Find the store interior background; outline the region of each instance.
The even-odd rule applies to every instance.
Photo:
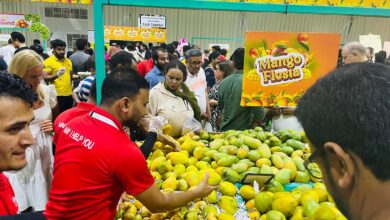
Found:
[[[196,39],[192,43],[199,45],[202,49],[207,48],[210,43],[229,44],[232,49],[243,46],[243,39],[246,31],[275,31],[298,32],[323,32],[340,33],[342,37],[341,44],[359,40],[359,35],[365,35],[370,33],[381,36],[382,42],[390,40],[390,18],[380,17],[348,16],[308,14],[294,14],[251,12],[218,11],[202,10],[189,10],[177,9],[118,6],[104,6],[104,21],[106,25],[127,26],[137,27],[138,19],[140,14],[162,15],[166,16],[167,42],[178,40],[183,37],[190,41]],[[52,39],[59,38],[68,42],[68,49],[72,48],[71,42],[80,37],[87,37],[88,30],[93,30],[93,5],[30,2],[29,0],[12,1],[8,0],[1,0],[0,5],[0,11],[4,13],[39,14],[42,22],[48,26],[53,34]],[[27,31],[21,31],[26,37],[28,45],[32,44],[33,39],[38,38],[38,34]],[[197,38],[228,38],[229,40],[212,39],[206,40]],[[7,30],[0,30],[0,34],[6,34],[13,31]]]

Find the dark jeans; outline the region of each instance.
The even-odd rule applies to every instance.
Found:
[[[73,100],[72,96],[57,96],[58,105],[60,113],[61,113],[73,107]]]

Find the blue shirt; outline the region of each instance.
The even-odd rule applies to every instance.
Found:
[[[165,76],[164,75],[157,67],[158,66],[154,66],[147,74],[145,77],[149,85],[149,89],[153,88],[156,85],[160,82],[165,80]]]
[[[79,96],[80,101],[86,102],[88,99],[90,93],[91,87],[95,79],[95,78],[94,74],[93,76],[90,76],[81,81],[79,85],[78,98]]]

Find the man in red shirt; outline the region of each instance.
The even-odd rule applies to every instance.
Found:
[[[95,99],[96,91],[96,86],[95,81],[94,81],[91,87],[90,94],[89,94],[87,102],[79,102],[76,106],[72,108],[67,110],[59,115],[54,122],[54,126],[53,124],[54,129],[53,144],[57,144],[58,135],[65,127],[68,122],[77,117],[85,116],[86,114],[90,113],[92,109],[96,106],[96,97]],[[54,149],[53,152],[55,152]]]
[[[18,209],[12,188],[7,178],[2,172],[5,171],[19,170],[26,166],[25,152],[26,148],[34,143],[34,140],[29,127],[30,122],[33,120],[34,116],[32,106],[37,98],[35,94],[23,80],[14,74],[0,73],[0,156],[0,216],[17,214]]]
[[[148,72],[154,67],[153,59],[151,57],[150,59],[139,62],[137,68],[138,73],[143,77],[145,77]]]
[[[177,208],[183,206],[197,198],[206,196],[216,188],[207,184],[208,174],[194,190],[186,192],[164,195],[154,183],[154,180],[149,171],[144,157],[140,149],[130,140],[123,127],[139,121],[147,112],[146,107],[148,100],[148,84],[144,78],[127,70],[118,70],[107,76],[103,83],[102,90],[102,98],[100,107],[93,108],[91,113],[83,117],[78,117],[70,121],[62,131],[61,136],[58,140],[54,164],[53,181],[45,213],[46,219],[113,219],[118,202],[123,192],[133,195],[146,207],[153,212],[160,212]]]

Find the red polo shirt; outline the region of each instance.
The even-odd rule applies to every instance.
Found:
[[[56,119],[54,123],[54,132],[53,141],[56,145],[57,141],[58,135],[60,132],[66,125],[69,122],[74,118],[87,115],[95,106],[96,105],[85,102],[79,102],[76,107],[67,110],[59,115]]]
[[[147,189],[155,182],[149,171],[144,157],[141,151],[134,142],[131,141],[123,129],[119,121],[107,112],[95,106],[90,115],[83,117],[78,117],[70,121],[61,132],[61,137],[58,141],[54,163],[54,167],[52,187],[49,194],[49,200],[46,207],[45,216],[49,219],[113,219],[115,214],[117,205],[122,193],[125,192],[132,195],[137,195]]]
[[[150,60],[145,60],[138,63],[137,68],[138,73],[143,77],[145,77],[148,72],[154,67],[154,64],[152,59],[148,59]]]
[[[7,177],[2,173],[0,171],[0,216],[11,215],[17,214],[18,210],[17,204],[16,201],[13,190],[9,182]]]

